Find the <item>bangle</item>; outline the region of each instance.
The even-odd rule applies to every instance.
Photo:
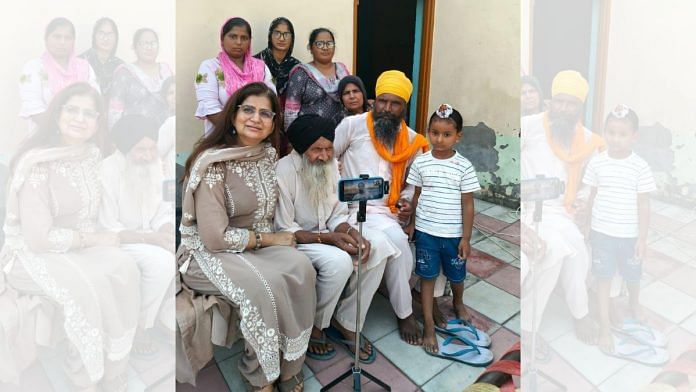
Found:
[[[253,250],[257,250],[261,248],[262,238],[261,234],[259,231],[255,231],[255,240],[256,242],[254,247]]]
[[[321,232],[319,232],[317,238],[319,244],[322,244],[321,236]]]

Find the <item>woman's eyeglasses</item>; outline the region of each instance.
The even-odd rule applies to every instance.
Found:
[[[277,30],[273,30],[272,34],[273,38],[280,39],[281,37],[285,40],[292,38],[292,32],[282,32]]]
[[[335,47],[335,42],[333,41],[316,41],[312,44],[318,48],[321,49],[327,48],[325,49],[330,49]]]
[[[77,118],[81,112],[83,119],[90,121],[95,121],[99,117],[100,113],[91,109],[83,109],[77,106],[73,105],[62,105],[62,109],[64,113],[72,118]]]
[[[272,121],[276,113],[270,110],[264,109],[257,109],[256,107],[249,105],[238,105],[238,107],[244,115],[248,118],[253,117],[258,111],[260,119],[264,121],[268,122]]]

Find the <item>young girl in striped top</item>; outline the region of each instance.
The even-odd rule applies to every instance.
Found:
[[[442,270],[445,276],[450,280],[453,293],[453,306],[457,319],[467,323],[470,317],[463,303],[464,280],[466,273],[466,260],[469,255],[474,213],[473,192],[480,189],[475,169],[471,163],[453,148],[462,136],[463,121],[459,112],[447,104],[442,104],[430,118],[427,134],[432,147],[431,151],[416,158],[410,169],[407,182],[417,187],[412,202],[415,213],[410,222],[405,229],[410,238],[415,239],[416,251],[416,273],[421,279],[421,302],[423,306],[424,322],[424,333],[423,346],[427,353],[438,353],[438,345],[433,317],[433,297],[435,280]]]

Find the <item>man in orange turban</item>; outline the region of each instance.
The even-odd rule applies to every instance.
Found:
[[[562,282],[567,305],[576,323],[576,332],[581,341],[592,342],[597,338],[597,329],[589,318],[588,299],[586,280],[590,261],[583,236],[575,222],[575,215],[580,205],[579,194],[581,174],[590,157],[605,145],[602,139],[583,126],[582,119],[584,105],[589,89],[588,83],[578,71],[567,70],[557,73],[552,83],[552,97],[548,111],[521,118],[521,177],[523,181],[543,176],[560,179],[565,185],[565,189],[556,199],[544,201],[542,219],[537,231],[527,235],[539,238],[545,250],[542,254],[534,256],[523,248],[521,271],[523,287],[521,306],[527,309],[536,309],[535,314],[523,311],[521,324],[522,334],[532,333],[532,325],[539,326],[547,301],[558,281]],[[535,206],[523,207],[522,226],[529,230],[534,226],[532,216]],[[536,296],[526,292],[533,286],[536,291]],[[528,272],[534,268],[534,277]]]
[[[427,151],[428,144],[425,138],[407,126],[405,120],[407,105],[413,89],[411,82],[402,71],[391,70],[381,74],[376,83],[376,96],[373,111],[345,118],[336,128],[334,144],[334,152],[342,163],[342,178],[355,178],[362,174],[382,177],[390,183],[390,191],[383,199],[368,201],[366,227],[384,232],[400,251],[400,255],[387,263],[385,276],[391,304],[397,316],[402,339],[408,343],[421,345],[422,337],[413,314],[411,290],[409,281],[413,267],[413,256],[408,241],[408,236],[402,231],[402,224],[407,222],[413,212],[410,203],[414,191],[414,187],[405,183],[408,168],[417,155]],[[354,219],[357,205],[351,207]]]

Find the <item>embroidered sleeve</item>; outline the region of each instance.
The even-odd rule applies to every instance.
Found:
[[[227,202],[224,184],[225,180],[224,172],[225,168],[221,165],[211,165],[204,174],[201,182],[194,193],[197,227],[202,243],[209,252],[243,252],[249,241],[249,234],[246,228],[234,228],[229,226],[229,218],[227,212]]]
[[[207,116],[221,112],[223,108],[223,104],[220,95],[220,87],[224,88],[225,83],[224,79],[224,75],[221,69],[216,67],[215,63],[210,60],[206,60],[200,66],[195,78],[195,91],[198,105],[195,114],[196,118],[203,119]]]
[[[73,243],[73,239],[76,234],[73,230],[54,226],[54,210],[58,207],[52,206],[52,198],[61,195],[54,195],[48,184],[48,168],[44,165],[36,165],[32,169],[19,190],[18,199],[19,222],[22,236],[26,245],[35,252],[54,252],[59,253],[68,251]]]
[[[228,228],[225,232],[223,239],[228,245],[228,250],[234,253],[239,253],[244,251],[249,242],[249,230],[245,229],[235,228]]]
[[[39,61],[32,61],[25,66],[19,79],[19,87],[21,104],[19,116],[23,118],[29,118],[34,115],[44,112],[47,106],[44,101],[43,92],[43,76],[45,75]]]

